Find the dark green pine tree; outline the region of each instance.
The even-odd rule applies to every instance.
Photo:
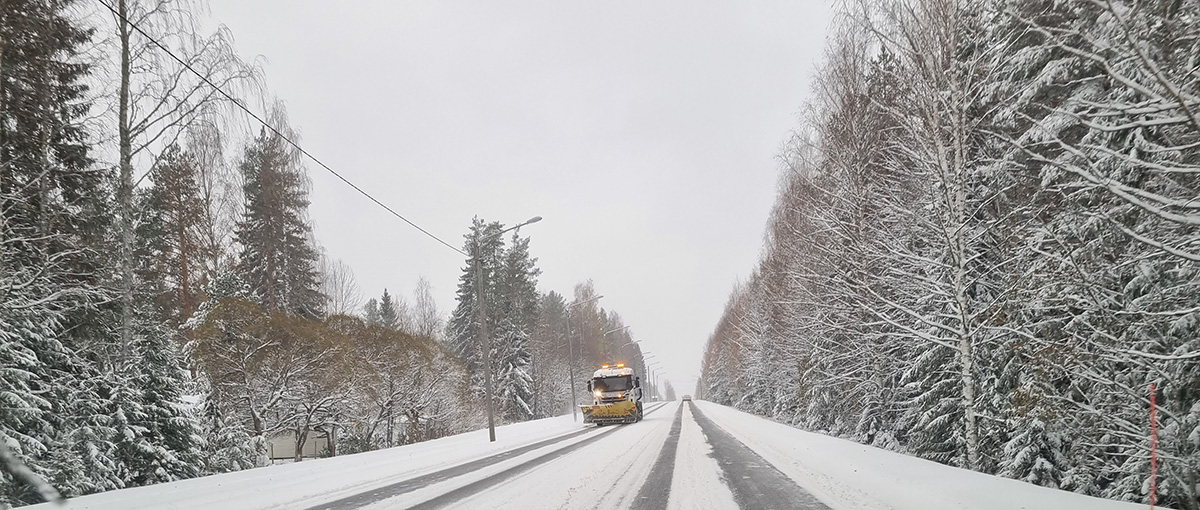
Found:
[[[308,204],[305,175],[295,156],[280,136],[264,129],[246,149],[240,167],[244,180],[245,211],[236,228],[235,238],[240,246],[238,272],[249,285],[251,292],[269,312],[279,311],[311,318],[323,316],[324,297],[321,293],[318,275],[318,254],[309,241],[311,229],[305,218]]]
[[[196,160],[191,154],[172,144],[160,156],[157,164],[151,173],[153,184],[145,194],[141,204],[142,216],[138,230],[141,252],[134,255],[141,261],[142,270],[138,277],[144,289],[153,294],[155,308],[175,329],[195,312],[203,298],[201,290],[206,283],[204,262],[209,248],[202,232],[202,227],[207,211],[202,197]]]
[[[93,169],[81,120],[91,106],[84,101],[84,80],[90,69],[76,58],[80,46],[88,42],[90,33],[76,24],[71,1],[10,0],[0,6],[0,133],[0,389],[0,439],[9,445],[18,459],[67,497],[121,486],[111,459],[111,429],[105,425],[111,410],[102,397],[111,393],[96,365],[109,358],[103,339],[102,303],[111,300],[101,285],[104,224],[110,204],[105,172]],[[27,504],[42,501],[36,489],[0,466],[0,506]]]

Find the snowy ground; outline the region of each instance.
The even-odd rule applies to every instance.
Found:
[[[803,431],[711,403],[697,402],[696,407],[705,419],[698,420],[690,406],[648,404],[644,422],[627,426],[583,427],[568,416],[498,427],[496,443],[488,443],[486,430],[403,447],[98,494],[72,500],[65,507],[37,506],[28,508],[66,508],[74,510],[189,509],[304,510],[423,508],[619,509],[738,508],[793,508],[802,498],[807,508],[925,510],[956,509],[1134,509],[1137,505],[1095,499],[959,469]]]
[[[727,407],[705,402],[697,402],[698,407],[714,422],[753,450],[801,486],[835,509],[876,509],[913,510],[990,509],[1124,510],[1141,509],[1145,506],[1089,497],[944,465],[832,437],[806,432]]]

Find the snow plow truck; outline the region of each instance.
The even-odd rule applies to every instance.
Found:
[[[627,367],[621,362],[614,366],[606,365],[595,371],[587,386],[593,397],[593,405],[580,405],[584,418],[584,424],[593,423],[599,426],[610,424],[626,424],[641,421],[643,414],[642,395],[640,378],[635,376],[632,369]]]

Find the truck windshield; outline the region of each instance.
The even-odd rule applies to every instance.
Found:
[[[598,378],[594,379],[593,386],[595,390],[605,392],[625,391],[631,388],[631,376],[620,376],[616,377]]]

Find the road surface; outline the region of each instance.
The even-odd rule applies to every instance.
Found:
[[[495,443],[484,429],[411,445],[94,494],[72,499],[64,505],[38,504],[29,510],[118,510],[141,509],[198,510],[303,510],[433,508],[544,509],[731,509],[938,510],[1040,508],[1063,510],[1136,510],[1140,505],[1099,499],[953,467],[828,436],[805,431],[710,402],[648,404],[643,423],[602,427],[584,426],[565,416],[499,426]]]
[[[638,424],[600,427],[587,426],[559,436],[473,460],[458,465],[312,505],[307,510],[485,508],[560,509],[656,509],[679,508],[816,509],[828,508],[708,418],[691,403],[648,404],[644,420]]]

